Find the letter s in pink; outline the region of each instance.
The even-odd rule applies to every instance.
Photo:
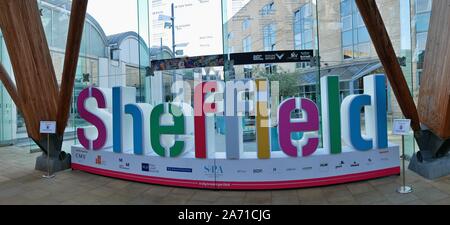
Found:
[[[81,118],[85,120],[96,128],[98,132],[98,136],[96,140],[89,140],[86,136],[85,128],[78,128],[77,131],[78,139],[83,147],[89,150],[99,150],[103,148],[106,143],[107,137],[107,130],[105,125],[103,121],[97,116],[93,114],[86,109],[85,104],[88,98],[92,97],[96,100],[99,108],[106,108],[106,100],[104,95],[98,88],[90,87],[83,90],[78,97],[77,104],[78,112]]]

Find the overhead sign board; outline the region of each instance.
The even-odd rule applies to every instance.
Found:
[[[160,71],[184,69],[188,69],[208,67],[220,67],[224,66],[226,61],[233,65],[245,65],[260,64],[283,63],[311,62],[314,56],[314,50],[292,50],[290,51],[275,51],[261,52],[239,53],[235,53],[227,55],[213,55],[193,57],[187,57],[162,60],[155,60],[151,62],[151,67],[152,71]]]
[[[278,51],[262,52],[240,53],[231,54],[230,59],[233,65],[243,65],[260,64],[283,63],[309,62],[312,60],[314,51],[312,50],[293,50],[289,51]]]

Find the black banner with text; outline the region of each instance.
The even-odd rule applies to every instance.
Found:
[[[191,57],[176,58],[172,59],[158,60],[151,61],[151,72],[183,69],[190,69],[208,67],[221,67],[225,65],[225,59],[229,56],[230,65],[244,65],[261,64],[284,63],[311,62],[314,57],[314,50],[292,50],[288,51],[275,51],[261,52],[239,53],[235,53],[227,55],[215,55]]]

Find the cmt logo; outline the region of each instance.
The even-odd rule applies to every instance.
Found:
[[[76,153],[75,156],[75,158],[85,160],[86,159],[86,155],[81,153]]]
[[[76,151],[74,155],[76,159],[81,160],[86,160],[87,151],[77,150]]]

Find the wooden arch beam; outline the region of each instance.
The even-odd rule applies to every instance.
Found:
[[[49,48],[42,23],[37,0],[0,0],[0,24],[15,76],[15,86],[5,69],[0,67],[0,77],[12,98],[23,114],[29,136],[36,142],[43,140],[39,130],[39,121],[57,121],[58,135],[62,137],[68,121],[75,78],[87,9],[88,0],[73,0],[72,4],[62,80],[61,88],[59,88]]]
[[[76,72],[84,27],[85,19],[87,11],[88,0],[73,0],[72,4],[67,43],[66,48],[65,58],[61,85],[58,98],[57,125],[57,131],[59,135],[63,135],[69,118]]]
[[[14,97],[19,105],[24,116],[28,134],[34,141],[38,141],[42,138],[39,132],[39,121],[44,120],[52,120],[56,119],[56,108],[57,104],[56,97],[58,87],[49,49],[42,24],[38,8],[37,1],[21,0],[0,0],[0,23],[3,35],[10,58],[16,81],[17,95],[21,99]],[[11,82],[6,81],[9,87]]]
[[[441,138],[446,139],[450,139],[450,43],[449,39],[450,33],[450,0],[435,0],[433,3],[432,11],[425,55],[424,66],[422,74],[418,107],[421,121],[430,129]]]

